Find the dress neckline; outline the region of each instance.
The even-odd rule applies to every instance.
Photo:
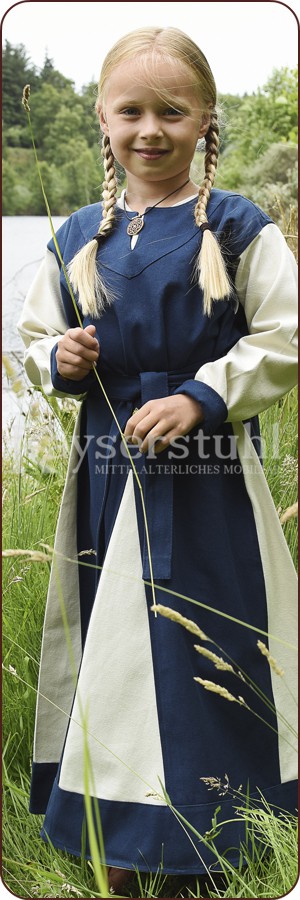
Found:
[[[117,201],[117,206],[122,209],[131,212],[135,211],[125,202],[126,189],[123,189],[120,197]],[[175,203],[168,207],[162,207],[162,209],[171,209],[180,206],[189,202],[197,198],[199,193],[195,193],[195,194],[176,203]]]

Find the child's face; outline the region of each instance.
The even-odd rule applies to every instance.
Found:
[[[171,66],[162,60],[157,60],[154,70],[163,91],[169,91],[175,99],[176,106],[171,106],[152,88],[141,82],[139,63],[134,59],[121,64],[113,71],[109,80],[105,97],[105,107],[100,110],[100,122],[103,133],[109,134],[112,153],[126,171],[128,180],[133,179],[153,183],[171,179],[182,181],[189,175],[189,170],[198,138],[204,136],[209,126],[210,116],[208,110],[205,113],[192,83],[193,75],[187,66],[169,70]]]

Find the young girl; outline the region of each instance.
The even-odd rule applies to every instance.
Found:
[[[294,259],[277,227],[266,214],[239,194],[213,189],[219,142],[215,83],[206,59],[191,39],[174,28],[146,28],[127,35],[113,47],[103,64],[96,107],[102,132],[105,175],[103,201],[74,212],[58,231],[57,240],[75,292],[84,327],[80,328],[53,239],[26,301],[19,328],[26,345],[25,365],[29,378],[49,395],[77,397],[81,402],[56,537],[57,556],[50,580],[41,662],[30,810],[46,813],[42,836],[72,854],[81,854],[84,831],[84,716],[88,735],[91,793],[98,798],[111,891],[123,889],[127,870],[156,871],[161,863],[164,873],[200,873],[215,860],[211,850],[182,824],[181,815],[203,836],[211,829],[215,808],[219,806],[217,846],[236,865],[245,831],[234,811],[237,801],[234,788],[250,794],[250,804],[261,797],[283,810],[295,810],[295,754],[292,747],[294,654],[295,622],[295,573],[259,459],[258,413],[272,404],[295,384],[296,273]],[[193,648],[195,644],[228,656],[236,671],[246,672],[257,688],[256,693],[230,670],[216,671],[211,660]],[[197,622],[198,636],[153,612],[152,563],[156,601]],[[190,166],[199,137],[206,141],[205,176],[199,188],[190,178]],[[124,435],[141,483],[149,532],[150,555],[139,486],[113,415],[95,375],[95,366]],[[287,675],[277,675],[256,644],[268,634],[270,651]],[[77,688],[59,605],[63,594],[77,673]],[[114,159],[126,170],[127,187],[118,201]],[[177,814],[169,808],[162,786],[166,789]],[[214,783],[220,786],[219,794],[208,793]]]

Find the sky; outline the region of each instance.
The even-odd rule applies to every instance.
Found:
[[[147,25],[174,26],[186,32],[201,48],[210,64],[220,93],[244,94],[254,92],[266,83],[274,68],[295,67],[297,62],[298,27],[294,12],[300,16],[300,0],[289,0],[288,4],[275,0],[244,2],[207,2],[203,0],[188,2],[116,2],[96,0],[92,2],[75,2],[24,0],[11,6],[7,0],[0,0],[0,10],[2,21],[2,41],[8,40],[12,44],[24,44],[31,62],[42,68],[46,53],[54,62],[55,67],[64,75],[73,80],[77,91],[85,84],[98,79],[103,59],[108,51],[119,38],[131,30]]]

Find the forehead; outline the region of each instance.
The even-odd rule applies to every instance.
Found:
[[[180,96],[187,101],[195,101],[195,97],[199,94],[199,85],[195,74],[189,66],[180,60],[170,57],[166,58],[152,55],[132,58],[116,66],[112,71],[104,87],[104,102],[110,105],[123,100],[134,99],[143,102],[151,102],[157,98],[161,100],[169,96],[173,98]]]

